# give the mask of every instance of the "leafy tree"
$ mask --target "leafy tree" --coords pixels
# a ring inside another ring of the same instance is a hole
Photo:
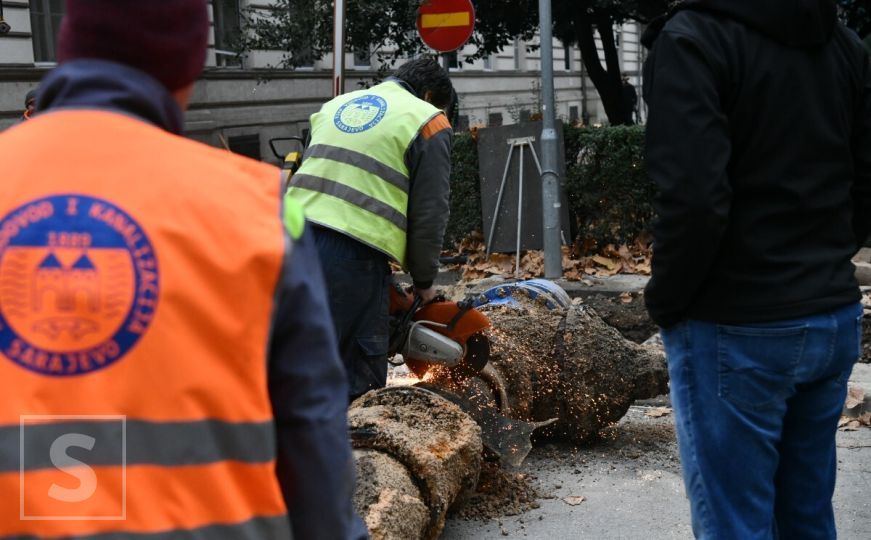
[[[866,0],[838,0],[840,6],[842,18],[845,24],[855,30],[861,37],[865,38],[866,43],[871,43],[871,12],[871,7]]]
[[[584,64],[603,101],[606,113],[613,124],[622,123],[627,116],[622,97],[622,84],[614,26],[630,20],[647,22],[666,10],[669,0],[553,0],[555,36],[567,44],[576,44],[580,47]],[[246,31],[240,44],[242,50],[268,49],[285,51],[280,67],[298,67],[327,54],[332,48],[333,6],[329,0],[275,0],[270,9],[254,8],[246,10]],[[389,66],[399,58],[425,53],[429,50],[420,40],[415,29],[416,12],[422,0],[348,0],[347,5],[346,46],[352,50],[370,51],[380,62]],[[466,59],[469,63],[499,51],[517,39],[531,40],[538,28],[538,0],[478,0],[474,2],[476,12],[476,30],[469,43],[478,49],[475,54]],[[604,53],[604,64],[600,61],[596,40],[597,33]]]

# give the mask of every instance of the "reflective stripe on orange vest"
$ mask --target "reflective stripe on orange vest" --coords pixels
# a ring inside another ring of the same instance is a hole
[[[0,427],[0,472],[37,470],[54,466],[49,455],[41,451],[66,434],[77,434],[103,443],[93,448],[87,457],[89,465],[132,465],[141,464],[170,466],[211,463],[224,460],[230,460],[246,463],[266,463],[275,459],[275,429],[272,422],[250,423],[231,423],[209,420],[194,422],[159,423],[128,420],[127,421],[71,422],[46,423]]]
[[[276,440],[267,384],[267,354],[275,292],[288,245],[281,217],[280,175],[277,169],[178,137],[136,119],[108,112],[69,110],[43,114],[0,135],[0,161],[16,165],[4,171],[0,216],[0,424],[0,536],[167,539],[182,531],[191,538],[289,538],[287,513],[275,473]]]

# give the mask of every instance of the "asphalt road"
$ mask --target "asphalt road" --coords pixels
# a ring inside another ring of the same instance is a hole
[[[535,449],[520,470],[530,473],[541,494],[540,507],[523,514],[486,521],[468,521],[450,518],[441,538],[448,540],[523,538],[555,540],[572,539],[622,539],[631,540],[692,539],[688,503],[684,495],[672,416],[655,418],[645,415],[653,406],[634,406],[620,423],[609,431],[602,441],[583,448],[553,445]],[[834,501],[840,540],[865,540],[871,538],[871,428],[862,428],[857,431],[837,433],[839,475]],[[871,392],[871,365],[857,365],[851,381]],[[573,506],[563,500],[570,497],[585,497],[582,503]]]

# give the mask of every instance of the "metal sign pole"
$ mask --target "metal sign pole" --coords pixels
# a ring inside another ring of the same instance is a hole
[[[560,237],[560,214],[561,206],[559,192],[560,181],[558,171],[559,142],[555,124],[555,100],[554,81],[552,19],[551,0],[539,0],[541,51],[542,77],[542,103],[543,128],[541,142],[543,168],[542,173],[543,235],[545,266],[545,278],[550,279],[562,278],[562,259]]]
[[[345,41],[345,0],[334,0],[334,47],[333,52],[334,56],[333,63],[333,97],[344,94]]]

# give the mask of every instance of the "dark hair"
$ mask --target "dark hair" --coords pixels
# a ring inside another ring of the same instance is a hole
[[[453,92],[453,87],[448,74],[435,59],[427,57],[413,59],[399,67],[394,74],[396,78],[401,79],[412,87],[418,98],[423,99],[427,91],[432,93],[431,99],[434,106],[443,109],[448,107],[451,103]]]

